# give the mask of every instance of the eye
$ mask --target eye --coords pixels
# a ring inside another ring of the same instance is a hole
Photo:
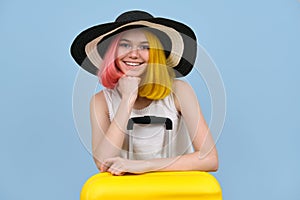
[[[139,46],[139,49],[142,50],[149,50],[149,45],[143,45]]]
[[[131,48],[131,45],[127,43],[121,43],[120,42],[119,47],[127,48]]]

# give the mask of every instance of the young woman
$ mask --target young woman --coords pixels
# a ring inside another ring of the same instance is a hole
[[[126,173],[142,173],[152,171],[170,171],[189,170],[216,171],[218,167],[218,160],[217,151],[194,92],[190,85],[183,81],[176,79],[189,73],[192,69],[196,53],[196,39],[192,30],[187,26],[179,22],[162,18],[155,18],[148,13],[141,11],[129,11],[119,16],[115,22],[99,25],[86,30],[79,35],[72,44],[71,51],[72,55],[78,64],[89,72],[98,76],[101,84],[106,88],[93,96],[90,103],[90,112],[92,131],[92,149],[95,162],[101,172],[109,172],[115,175],[122,175]],[[164,127],[157,125],[136,125],[133,134],[133,160],[127,158],[128,149],[127,132],[126,128],[129,119],[133,117],[146,116],[144,115],[167,117],[172,120],[173,126],[171,143],[172,153],[170,157],[166,157],[166,145],[164,141]]]

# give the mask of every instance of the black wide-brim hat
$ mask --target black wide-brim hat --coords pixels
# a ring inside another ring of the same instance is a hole
[[[167,60],[167,65],[174,68],[176,77],[181,77],[187,75],[192,69],[196,58],[197,46],[196,36],[191,28],[184,24],[173,20],[158,17],[154,17],[145,11],[135,11],[129,11],[122,14],[113,22],[97,25],[87,29],[82,32],[76,37],[71,46],[71,54],[75,61],[84,69],[92,74],[96,75],[103,60],[104,55],[112,37],[117,34],[125,30],[142,27],[147,29],[155,34],[160,40],[163,46]]]

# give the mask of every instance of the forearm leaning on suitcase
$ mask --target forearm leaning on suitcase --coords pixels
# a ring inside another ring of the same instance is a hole
[[[121,100],[121,102],[112,122],[110,122],[108,110],[103,92],[100,92],[94,96],[91,100],[90,105],[90,112],[92,131],[92,142],[93,154],[96,165],[100,169],[101,164],[103,160],[108,158],[115,157],[119,156],[124,140],[127,123],[132,109],[132,103],[125,98]]]
[[[115,175],[122,175],[127,172],[132,173],[138,174],[147,172],[160,171],[216,171],[218,168],[218,160],[216,151],[212,150],[209,154],[204,157],[200,156],[200,152],[196,152],[180,156],[173,158],[166,158],[147,160],[130,160],[118,157],[110,158],[105,160],[102,164],[100,168],[100,172],[109,172]]]
[[[196,152],[179,156],[175,158],[163,159],[159,159],[149,160],[149,164],[148,165],[150,169],[150,171],[196,171],[194,170],[201,171],[216,171],[218,168],[218,157],[216,152],[212,151],[212,152],[204,157],[199,156],[200,152]]]

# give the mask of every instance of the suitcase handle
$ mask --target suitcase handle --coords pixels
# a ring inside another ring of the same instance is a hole
[[[173,127],[172,121],[168,118],[152,116],[146,116],[142,117],[138,117],[130,118],[127,125],[127,130],[133,130],[133,125],[136,124],[165,124],[166,130],[172,130],[172,125]]]
[[[165,128],[167,132],[165,136],[165,144],[168,144],[166,154],[167,157],[170,157],[172,155],[171,148],[171,131],[173,127],[173,124],[171,119],[162,117],[150,116],[146,116],[142,117],[135,117],[131,118],[128,120],[127,129],[129,132],[133,130],[133,125],[136,124],[165,124]],[[127,155],[129,159],[132,159],[133,157],[133,138],[132,134],[129,133],[128,136],[129,140],[128,141],[128,153]]]

